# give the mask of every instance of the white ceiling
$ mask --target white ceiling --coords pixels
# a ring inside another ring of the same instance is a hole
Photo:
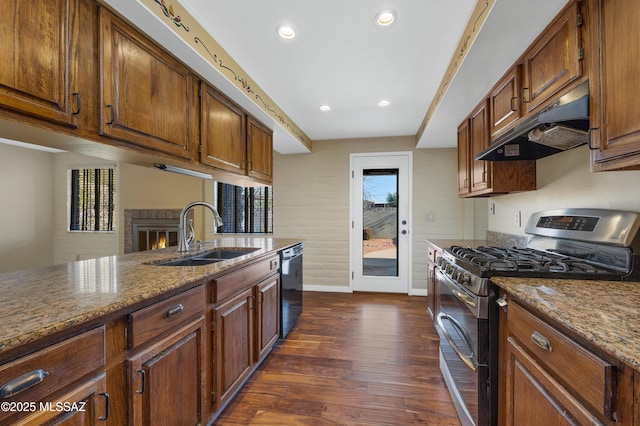
[[[312,140],[363,138],[416,135],[449,64],[477,0],[325,0],[321,1],[281,0],[260,1],[252,0],[215,1],[205,0],[181,0],[179,1],[238,63],[244,70]],[[417,144],[417,148],[450,147],[456,146],[456,127],[567,1],[496,0],[494,7],[440,105]],[[306,148],[264,113],[247,103],[247,98],[234,86],[218,78],[204,61],[174,36],[169,28],[138,3],[130,0],[106,0],[109,4],[143,30],[159,41],[206,78],[210,75],[212,83],[261,119],[274,127],[274,148],[281,153],[307,152]],[[382,9],[395,9],[397,20],[390,28],[380,28],[374,22],[375,14]],[[297,38],[283,41],[276,35],[276,26],[286,22],[296,28]],[[392,103],[383,109],[376,104],[385,98]],[[331,105],[331,111],[323,112],[319,108],[323,104]]]

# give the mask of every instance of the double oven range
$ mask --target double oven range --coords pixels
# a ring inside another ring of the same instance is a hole
[[[535,213],[529,219],[525,228],[528,238],[527,248],[508,248],[491,246],[469,247],[453,246],[444,250],[437,260],[436,277],[438,295],[436,311],[436,328],[440,337],[440,368],[463,425],[492,425],[497,423],[497,393],[498,311],[497,289],[491,282],[491,277],[501,276],[588,280],[637,280],[640,269],[636,267],[640,245],[640,217],[639,213],[597,209],[566,209]]]

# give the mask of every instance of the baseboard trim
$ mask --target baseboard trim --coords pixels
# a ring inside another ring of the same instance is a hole
[[[303,291],[322,292],[350,293],[354,292],[351,287],[339,286],[329,286],[315,285],[311,285],[303,284]]]
[[[353,293],[352,287],[338,286],[332,286],[314,285],[310,285],[306,284],[302,286],[304,291],[317,292],[322,292],[345,293]],[[411,293],[408,295],[415,296],[427,296],[427,289],[411,289]]]

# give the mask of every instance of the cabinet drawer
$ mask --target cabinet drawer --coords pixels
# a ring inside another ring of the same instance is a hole
[[[509,333],[519,341],[522,346],[538,359],[543,366],[568,387],[574,394],[578,395],[599,412],[610,418],[615,410],[616,390],[616,366],[599,357],[530,313],[520,306],[513,302],[508,307],[508,325]]]
[[[101,368],[105,365],[105,330],[103,326],[78,335],[4,365],[0,366],[0,402],[10,401],[35,402],[42,400],[62,388]],[[9,412],[0,412],[0,421],[8,416]]]
[[[206,305],[205,287],[202,285],[162,301],[128,315],[128,347],[133,348],[166,331],[178,324],[195,316],[204,312]]]
[[[217,278],[213,280],[212,302],[215,303],[221,301],[246,288],[253,285],[264,278],[279,270],[280,264],[278,256],[274,256],[223,276]]]

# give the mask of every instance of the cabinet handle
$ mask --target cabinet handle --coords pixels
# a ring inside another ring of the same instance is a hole
[[[511,98],[511,111],[516,112],[517,112],[518,108],[517,100],[518,100],[517,96]],[[514,104],[514,100],[515,102],[515,107]]]
[[[105,124],[110,125],[114,123],[114,118],[113,109],[112,105],[106,105],[106,108],[108,108],[110,112],[110,120]]]
[[[109,409],[110,397],[108,393],[104,392],[100,392],[99,395],[104,397],[105,399],[105,414],[103,417],[99,417],[98,420],[101,421],[105,421],[108,419],[109,413]]]
[[[597,150],[600,148],[592,145],[592,131],[596,131],[600,129],[598,128],[590,128],[588,129],[587,140],[588,148],[591,150]]]
[[[529,103],[531,102],[530,97],[530,92],[529,95],[529,101],[525,96],[525,91],[529,92],[529,88],[527,87],[523,88],[522,88],[521,92],[522,102],[525,103]]]
[[[497,305],[503,309],[506,312],[508,304],[507,297],[508,296],[504,295],[503,296],[497,299],[496,301]]]
[[[10,397],[24,391],[41,382],[50,374],[42,369],[36,369],[11,380],[0,387],[0,399],[2,399]]]
[[[141,383],[141,389],[136,391],[136,394],[143,394],[145,390],[146,380],[146,373],[144,370],[140,369],[139,369],[135,371],[140,374],[142,382]]]
[[[81,97],[80,93],[76,92],[74,92],[73,95],[76,99],[76,110],[71,114],[75,115],[79,114],[81,110]]]
[[[549,352],[553,351],[552,347],[548,339],[543,335],[537,331],[534,331],[531,336],[531,340],[538,346],[543,349]]]
[[[165,314],[165,318],[170,318],[176,315],[181,314],[184,310],[184,306],[181,304],[179,304],[174,307],[167,310]]]

